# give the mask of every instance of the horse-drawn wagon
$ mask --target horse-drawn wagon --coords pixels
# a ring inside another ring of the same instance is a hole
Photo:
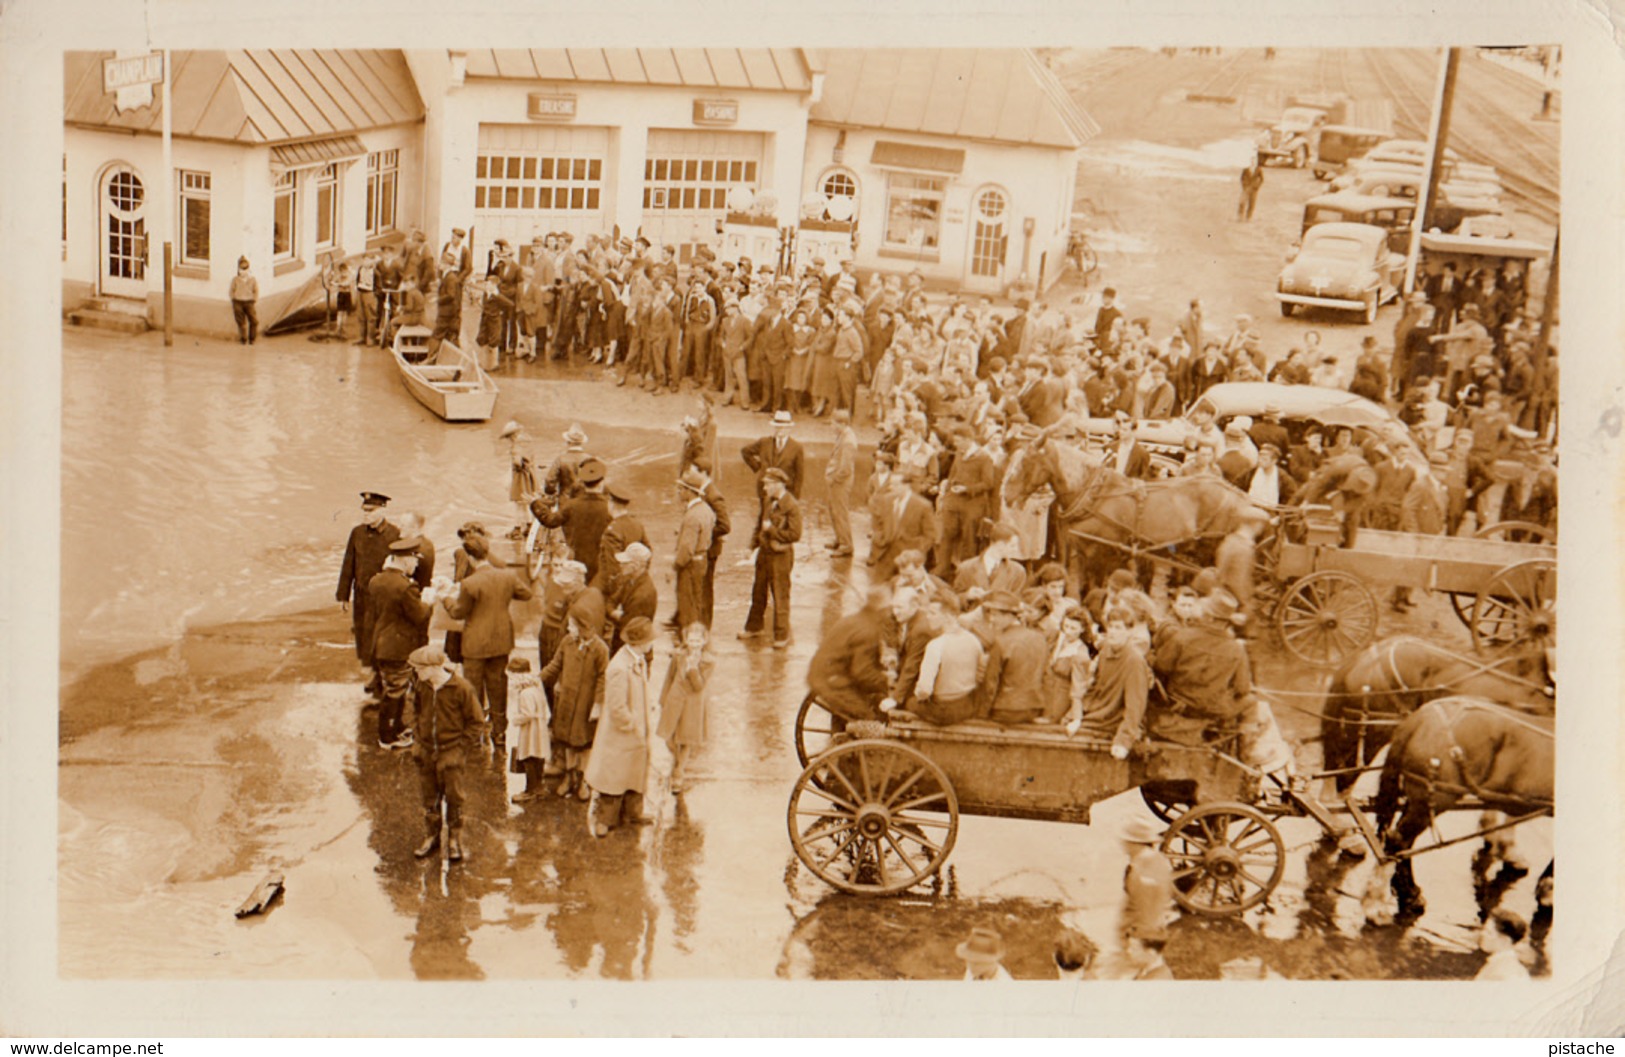
[[[1150,809],[1169,825],[1160,846],[1175,868],[1175,899],[1188,911],[1213,915],[1237,914],[1264,901],[1282,879],[1286,848],[1267,811],[1259,806],[1262,774],[1217,747],[1154,742],[1124,760],[1112,756],[1110,742],[1068,735],[1059,728],[970,722],[942,728],[911,718],[842,725],[809,694],[795,720],[796,751],[804,767],[788,799],[788,830],[796,856],[820,879],[845,893],[894,895],[931,880],[944,867],[955,844],[961,815],[1020,818],[1088,824],[1092,804],[1137,787]]]
[[[1360,529],[1352,546],[1341,546],[1342,526],[1313,510],[1284,508],[1256,550],[1260,613],[1266,615],[1285,649],[1297,660],[1320,667],[1334,667],[1376,639],[1381,609],[1372,587],[1420,587],[1449,594],[1453,609],[1479,649],[1552,635],[1556,588],[1556,546],[1540,526],[1509,522],[1489,526],[1472,538]]]

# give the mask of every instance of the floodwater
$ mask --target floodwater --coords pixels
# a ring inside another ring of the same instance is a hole
[[[738,644],[751,579],[737,531],[719,573],[712,739],[696,759],[688,794],[655,798],[656,824],[592,839],[581,803],[550,797],[522,808],[507,802],[520,780],[491,765],[471,768],[465,864],[412,858],[421,834],[415,772],[409,758],[377,749],[333,583],[359,489],[380,489],[421,514],[443,557],[464,519],[509,524],[504,418],[525,423],[543,460],[573,418],[631,488],[657,551],[657,581],[670,599],[669,545],[679,510],[675,494],[676,424],[689,402],[600,385],[587,369],[508,376],[492,423],[447,427],[410,400],[381,352],[280,337],[253,347],[181,338],[176,347],[71,330],[64,332],[62,734],[59,779],[60,974],[67,977],[422,979],[946,979],[963,972],[953,948],[977,924],[1001,930],[1015,977],[1050,978],[1049,951],[1063,915],[1111,952],[1125,859],[1112,834],[1143,807],[1133,791],[1097,805],[1091,827],[966,817],[940,883],[900,899],[866,900],[835,894],[795,859],[785,832],[786,797],[797,774],[791,726],[820,630],[854,602],[865,580],[862,563],[830,561],[828,521],[817,500],[821,427],[810,426],[808,529],[795,572],[792,649],[781,652]],[[1364,927],[1359,899],[1372,865],[1338,859],[1307,820],[1282,820],[1287,875],[1271,901],[1237,920],[1181,919],[1167,953],[1176,975],[1214,979],[1232,958],[1257,958],[1273,972],[1296,978],[1464,978],[1478,969],[1466,846],[1418,859],[1417,871],[1431,910],[1412,929]],[[759,416],[723,414],[724,489],[747,523],[754,496],[736,448],[763,430]],[[1308,738],[1318,676],[1264,656],[1259,681],[1306,694],[1282,718],[1289,737]],[[283,872],[287,889],[267,913],[238,921],[231,912],[270,871]],[[1519,834],[1537,871],[1550,853],[1549,824]],[[1505,900],[1527,915],[1533,898],[1526,879]],[[1450,619],[1424,607],[1409,630]],[[1445,818],[1442,833],[1464,833],[1471,819]]]

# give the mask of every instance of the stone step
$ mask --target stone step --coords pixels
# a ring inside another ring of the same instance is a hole
[[[147,332],[150,328],[146,318],[127,312],[100,308],[84,307],[68,313],[67,318],[74,325],[120,332],[128,334],[138,334]]]
[[[146,319],[148,311],[147,301],[126,298],[108,297],[91,297],[81,308],[117,313]]]

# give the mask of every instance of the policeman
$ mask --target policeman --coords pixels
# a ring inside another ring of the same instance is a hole
[[[336,592],[336,601],[351,614],[354,641],[358,660],[369,670],[366,692],[377,697],[381,693],[377,674],[370,671],[372,664],[373,623],[367,593],[369,581],[382,569],[391,544],[401,537],[398,528],[385,520],[383,509],[391,501],[389,496],[376,492],[361,492],[361,523],[352,528],[348,538]]]

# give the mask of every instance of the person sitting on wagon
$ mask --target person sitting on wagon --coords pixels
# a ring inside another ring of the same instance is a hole
[[[1352,450],[1330,456],[1308,480],[1298,494],[1296,502],[1300,505],[1327,503],[1340,514],[1343,522],[1343,546],[1352,547],[1356,538],[1358,521],[1368,498],[1378,485],[1378,474],[1359,450]]]
[[[1143,735],[1151,672],[1143,654],[1132,642],[1133,615],[1126,608],[1114,607],[1106,615],[1106,626],[1093,667],[1092,679],[1082,693],[1075,695],[1072,706],[1064,719],[1067,734],[1111,740],[1113,758],[1126,759],[1131,748]]]
[[[807,676],[809,689],[829,712],[843,721],[876,720],[881,718],[879,706],[891,689],[892,677],[883,660],[887,634],[889,590],[881,585],[870,590],[863,607],[837,621],[824,636],[810,663]]]
[[[1290,784],[1295,766],[1291,749],[1282,736],[1270,706],[1254,695],[1248,653],[1230,631],[1240,608],[1234,596],[1222,587],[1215,587],[1203,600],[1201,617],[1188,623],[1168,619],[1159,627],[1154,647],[1153,669],[1163,686],[1166,708],[1152,710],[1151,731],[1158,736],[1182,744],[1197,745],[1239,734],[1239,753],[1246,762],[1275,778],[1283,787]]]
[[[1005,725],[1030,723],[1042,715],[1042,674],[1048,650],[1042,631],[1026,625],[1019,618],[1021,601],[1010,591],[991,591],[981,605],[995,634],[981,684],[986,718]]]

